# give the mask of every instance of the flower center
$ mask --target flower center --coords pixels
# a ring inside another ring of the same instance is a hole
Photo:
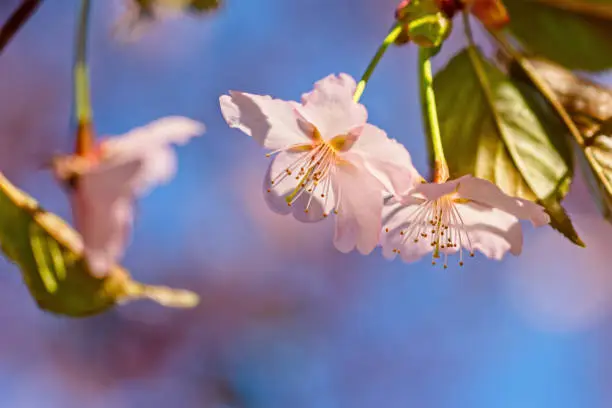
[[[417,244],[421,241],[427,241],[432,248],[432,265],[436,265],[438,259],[444,254],[444,269],[448,268],[448,253],[459,252],[459,266],[464,266],[463,253],[466,249],[470,257],[474,256],[473,246],[461,216],[456,206],[463,199],[456,197],[454,193],[439,198],[423,202],[411,213],[407,222],[408,226],[399,232],[405,245],[410,239],[412,244]],[[400,253],[400,249],[394,249],[393,252]]]
[[[327,141],[317,138],[313,138],[313,144],[298,144],[265,154],[269,157],[282,151],[287,151],[295,154],[295,160],[277,174],[273,174],[267,192],[271,193],[273,187],[293,176],[296,185],[292,192],[285,197],[288,206],[292,206],[304,193],[308,193],[308,199],[305,205],[304,212],[309,213],[313,198],[318,195],[323,201],[323,217],[330,215],[326,212],[332,189],[332,183],[331,179],[334,173],[338,158],[337,138]],[[333,204],[334,213],[338,213],[340,193]]]

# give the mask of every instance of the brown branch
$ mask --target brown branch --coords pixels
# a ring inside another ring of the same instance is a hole
[[[42,3],[42,0],[23,0],[22,4],[14,11],[0,30],[0,55],[6,46],[14,36],[35,12]]]

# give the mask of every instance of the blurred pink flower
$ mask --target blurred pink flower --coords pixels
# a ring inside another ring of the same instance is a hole
[[[121,40],[126,41],[137,40],[149,29],[151,25],[158,21],[174,19],[189,14],[197,15],[209,12],[216,9],[220,6],[220,0],[201,2],[190,0],[121,0],[124,11],[115,24],[114,31],[114,35]]]
[[[71,181],[74,188],[72,204],[75,226],[83,237],[85,255],[92,273],[102,277],[116,261],[123,255],[133,221],[133,207],[136,197],[146,194],[152,187],[169,181],[176,172],[176,155],[169,145],[187,143],[191,138],[203,133],[205,129],[203,124],[184,117],[167,117],[155,121],[146,126],[137,128],[122,136],[104,140],[86,157],[71,156],[58,158],[54,163],[54,170],[57,178],[64,181]]]
[[[519,219],[530,220],[535,227],[549,223],[549,217],[542,207],[530,201],[505,195],[494,183],[467,175],[454,180],[442,183],[423,183],[399,197],[393,197],[387,200],[383,213],[384,234],[381,243],[385,257],[394,258],[398,253],[405,262],[413,262],[432,251],[432,265],[444,253],[444,267],[448,267],[448,255],[459,252],[459,265],[463,266],[463,249],[473,256],[476,249],[488,257],[499,260],[509,251],[514,255],[519,255],[522,250],[523,237]]]
[[[266,156],[275,155],[264,181],[266,201],[272,210],[281,214],[293,213],[294,218],[304,222],[316,222],[328,216],[332,211],[337,215],[334,243],[339,251],[348,252],[356,247],[363,255],[372,252],[379,240],[384,191],[404,191],[413,186],[415,173],[410,156],[404,147],[393,139],[389,139],[384,131],[368,123],[366,108],[352,99],[357,83],[345,73],[338,76],[331,75],[317,82],[313,91],[302,96],[302,103],[274,99],[270,97],[233,91],[220,97],[221,110],[228,124],[251,136],[264,147],[273,151]]]
[[[156,21],[167,19],[173,19],[185,14],[189,2],[180,0],[145,1],[129,0],[122,0],[121,2],[124,9],[123,13],[116,22],[114,28],[114,36],[123,41],[131,41],[139,39]]]

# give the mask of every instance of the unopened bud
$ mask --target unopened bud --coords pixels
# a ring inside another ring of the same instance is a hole
[[[464,3],[460,0],[436,0],[437,5],[440,11],[448,18],[453,18],[456,13],[460,11],[464,8]]]
[[[440,12],[433,15],[427,15],[410,22],[408,31],[411,41],[420,46],[430,48],[440,46],[450,33],[452,28],[452,22]]]

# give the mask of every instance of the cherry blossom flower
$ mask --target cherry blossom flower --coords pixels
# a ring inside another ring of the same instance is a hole
[[[267,204],[274,211],[281,214],[291,214],[301,222],[315,222],[337,213],[334,242],[338,251],[349,252],[356,247],[363,255],[371,252],[379,242],[384,191],[404,191],[413,186],[416,171],[412,165],[410,155],[400,143],[388,138],[384,131],[368,123],[366,108],[352,99],[357,83],[347,74],[329,76],[317,82],[312,92],[303,95],[301,103],[234,91],[220,97],[221,111],[230,126],[241,130],[266,148],[272,150],[267,156],[274,156],[264,180],[264,190]]]
[[[440,183],[423,183],[399,197],[393,197],[388,199],[383,212],[383,234],[381,242],[384,257],[393,258],[398,255],[406,262],[416,261],[432,251],[432,264],[436,264],[437,260],[443,256],[443,267],[448,267],[448,255],[459,252],[458,264],[462,267],[464,263],[464,252],[471,257],[476,249],[489,258],[500,260],[508,250],[514,255],[519,255],[522,250],[523,237],[520,220],[530,220],[535,227],[548,224],[550,219],[542,207],[530,201],[505,195],[494,183],[467,175],[451,181]]]
[[[110,268],[123,255],[132,227],[135,198],[145,194],[155,186],[168,182],[176,172],[177,157],[170,145],[187,143],[190,139],[204,132],[204,125],[193,120],[183,117],[166,117],[135,129],[122,136],[104,139],[95,149],[86,156],[67,156],[56,158],[53,163],[54,173],[59,180],[66,182],[71,186],[73,217],[76,228],[83,237],[85,255],[91,272],[97,276],[104,276]]]

